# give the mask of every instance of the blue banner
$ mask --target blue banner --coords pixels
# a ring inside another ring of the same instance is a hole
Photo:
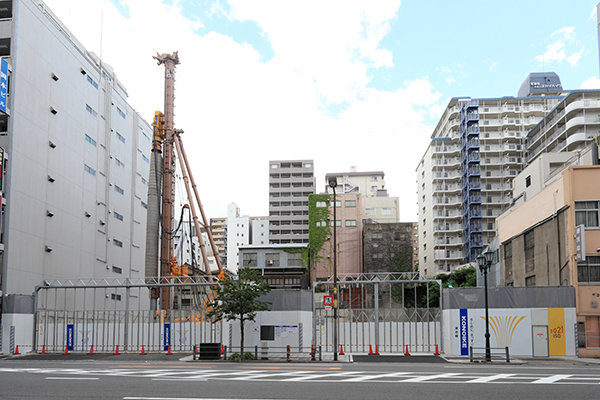
[[[68,324],[67,327],[67,347],[69,351],[72,351],[74,348],[74,325],[72,324]]]
[[[169,346],[171,341],[170,340],[171,337],[170,332],[170,323],[165,323],[164,326],[164,350],[167,351],[168,351],[168,346]]]
[[[468,322],[468,314],[467,309],[460,309],[459,320],[459,330],[460,334],[459,337],[460,343],[461,355],[469,355],[469,345]]]
[[[0,111],[6,113],[7,103],[7,93],[8,71],[8,64],[3,58],[0,61]]]

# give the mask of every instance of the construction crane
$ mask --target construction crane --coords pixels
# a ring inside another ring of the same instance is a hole
[[[158,54],[152,57],[157,60],[159,65],[164,65],[165,74],[164,113],[156,110],[153,125],[152,154],[151,153],[148,198],[148,214],[145,267],[146,277],[160,277],[160,283],[170,283],[172,276],[187,276],[188,272],[187,267],[178,264],[173,253],[175,235],[180,227],[183,219],[183,208],[178,226],[174,228],[175,182],[175,174],[177,162],[181,170],[188,202],[185,206],[191,213],[204,266],[204,275],[212,276],[207,252],[202,237],[202,232],[206,234],[219,271],[218,277],[214,277],[215,281],[223,275],[223,270],[210,229],[209,223],[205,215],[181,138],[183,130],[174,128],[174,110],[175,70],[179,63],[178,51],[171,54]],[[167,286],[151,289],[151,304],[154,309],[167,310],[171,309],[171,288]],[[203,308],[207,308],[208,301],[213,294],[208,294]],[[199,220],[197,209],[202,219],[202,224]]]

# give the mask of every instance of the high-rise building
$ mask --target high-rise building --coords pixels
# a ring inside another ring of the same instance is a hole
[[[235,274],[239,267],[239,247],[251,244],[251,234],[252,236],[250,217],[246,215],[240,217],[240,208],[234,203],[229,203],[227,211],[227,269]]]
[[[308,196],[315,193],[314,160],[286,160],[284,161],[269,161],[269,243],[274,244],[308,243]]]
[[[227,263],[227,218],[210,218],[210,227],[212,236],[216,247],[220,257],[221,264],[226,267]]]
[[[473,262],[487,244],[494,240],[496,229],[495,220],[512,202],[512,180],[523,168],[527,161],[528,151],[527,134],[565,97],[559,77],[554,73],[531,73],[521,87],[517,97],[487,98],[483,99],[461,98],[452,98],[432,135],[432,141],[416,169],[417,179],[419,237],[419,271],[430,276],[442,272],[447,272],[465,263]]]
[[[0,10],[0,95],[6,102],[0,101],[0,144],[10,162],[3,164],[2,200],[3,204],[1,262],[2,267],[0,275],[3,301],[10,295],[31,298],[35,287],[45,280],[87,278],[144,278],[144,270],[148,181],[152,129],[127,102],[128,93],[109,65],[84,48],[42,1],[38,0],[1,1]],[[23,308],[18,309],[19,300],[2,303],[4,332],[8,332],[8,325],[14,322],[19,330],[24,319]],[[126,301],[119,296],[106,297],[98,292],[98,301],[114,304],[114,309],[124,309]],[[9,323],[9,314],[20,316]],[[132,298],[130,305],[138,307],[136,298]]]

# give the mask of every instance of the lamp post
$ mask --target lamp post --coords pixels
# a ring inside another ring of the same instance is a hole
[[[337,350],[338,344],[338,315],[337,310],[339,302],[338,301],[339,296],[338,295],[337,272],[337,254],[336,231],[336,210],[337,206],[336,197],[337,177],[329,177],[328,182],[329,186],[332,188],[334,196],[333,209],[333,247],[334,251],[333,258],[334,290],[334,320],[333,357],[334,361],[338,361],[338,354]]]
[[[483,253],[477,257],[477,262],[480,270],[484,275],[485,299],[485,318],[486,322],[485,343],[485,358],[486,362],[491,362],[490,338],[489,327],[489,317],[488,294],[487,275],[493,261],[494,256],[494,252],[487,250]]]

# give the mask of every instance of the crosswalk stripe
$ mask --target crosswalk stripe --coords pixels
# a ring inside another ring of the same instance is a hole
[[[495,380],[507,378],[515,376],[515,374],[495,374],[497,375],[493,375],[486,377],[482,377],[470,380],[465,383],[483,383],[490,382]]]
[[[573,375],[554,375],[543,378],[541,378],[530,383],[553,383],[558,381],[564,379],[571,377]]]
[[[391,377],[397,377],[410,374],[409,372],[398,372],[394,373],[382,374],[372,375],[368,375],[351,378],[342,380],[344,382],[358,382],[368,380],[384,378]]]
[[[405,383],[421,382],[441,378],[453,377],[454,376],[461,375],[458,373],[447,373],[443,374],[438,374],[434,375],[420,376],[413,378],[400,381],[400,382]]]

